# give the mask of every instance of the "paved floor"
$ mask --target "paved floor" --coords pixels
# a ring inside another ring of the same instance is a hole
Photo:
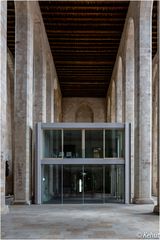
[[[159,220],[158,216],[152,213],[153,205],[135,205],[113,204],[95,205],[89,204],[91,205],[45,205],[37,206],[39,205],[23,206],[10,206],[10,213],[2,216],[2,234],[1,239],[158,239],[159,236],[158,231]]]

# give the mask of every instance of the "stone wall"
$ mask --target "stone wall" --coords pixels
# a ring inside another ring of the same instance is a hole
[[[63,116],[63,122],[75,122],[79,120],[76,120],[76,118],[78,116],[78,112],[81,111],[80,115],[79,116],[81,122],[91,121],[96,122],[106,122],[106,110],[105,99],[103,98],[79,98],[73,97],[75,98],[63,98],[62,102]],[[88,115],[86,119],[87,109],[87,108],[90,110],[88,110],[93,116],[93,120],[91,116],[92,121],[88,118],[90,117]]]

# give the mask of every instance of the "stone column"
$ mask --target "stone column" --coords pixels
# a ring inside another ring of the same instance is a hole
[[[32,147],[32,163],[34,171],[33,172],[35,173],[36,166],[35,157],[35,139],[36,139],[35,135],[36,123],[41,122],[46,122],[46,83],[47,75],[46,68],[47,70],[46,58],[46,54],[44,48],[44,44],[42,36],[42,27],[39,19],[36,19],[35,24],[34,22],[33,37],[33,49],[34,55],[33,53],[34,59],[33,58],[34,63],[33,92],[33,126]],[[33,178],[33,195],[35,195],[35,178]]]
[[[46,120],[46,74],[46,55],[44,49],[44,44],[42,40],[43,39],[41,34],[42,30],[42,26],[41,26],[40,22],[37,21],[34,25],[34,104],[33,119],[34,125],[38,122],[45,122]]]
[[[116,82],[112,81],[111,92],[111,122],[115,122],[115,83]]]
[[[111,103],[110,96],[108,96],[107,99],[107,122],[110,122],[111,120]]]
[[[15,83],[15,104],[14,109],[15,131],[15,152],[14,175],[14,189],[15,203],[28,204],[30,203],[30,150],[30,136],[29,115],[30,107],[30,99],[32,95],[32,92],[30,92],[30,82],[32,80],[30,75],[32,71],[31,65],[29,61],[28,55],[30,55],[29,49],[30,47],[28,40],[28,3],[24,1],[17,1],[15,4],[16,29],[15,30]]]
[[[51,122],[53,113],[52,104],[53,99],[52,98],[53,88],[52,90],[53,85],[52,87],[51,77],[51,73],[50,69],[49,62],[47,62],[47,69],[46,84],[46,122]]]
[[[116,87],[116,122],[117,122],[121,123],[122,121],[122,115],[123,117],[122,110],[122,61],[121,57],[119,57],[118,68],[117,72]]]
[[[158,0],[157,5],[158,17],[157,21],[158,25],[157,40],[158,58],[158,102],[157,106],[158,110],[157,119],[157,128],[158,132],[157,147],[157,153],[158,157],[157,166],[157,204],[154,208],[154,212],[158,214],[159,214],[159,204],[160,200],[159,196],[160,190],[160,179],[159,170],[160,164],[159,166],[160,156],[160,3]]]
[[[5,204],[5,168],[6,154],[5,150],[6,140],[6,132],[5,134],[6,128],[7,114],[6,110],[7,104],[7,2],[5,1],[1,1],[0,4],[0,55],[0,126],[1,130],[0,135],[0,145],[1,163],[0,180],[1,200],[1,212],[4,213],[8,212],[8,208]]]
[[[157,120],[158,120],[157,116],[158,112],[157,104],[158,88],[157,90],[158,82],[158,64],[156,61],[158,57],[158,55],[157,54],[153,60],[153,67],[152,82],[153,86],[152,89],[152,194],[155,196],[157,196],[157,162],[158,156],[157,152],[158,146],[157,147],[158,135]]]
[[[134,73],[134,28],[134,24],[133,19],[130,18],[128,23],[126,48],[125,61],[125,75],[124,73],[125,78],[124,85],[125,85],[124,90],[124,99],[125,97],[124,104],[124,116],[125,122],[131,123],[131,198],[135,197],[134,196],[134,80],[135,82]]]
[[[134,138],[135,148],[134,154],[135,158],[135,176],[134,203],[139,203],[143,204],[148,203],[153,203],[153,200],[151,198],[151,167],[152,145],[152,50],[152,43],[151,39],[152,33],[152,18],[151,14],[152,10],[152,1],[136,2],[137,6],[137,15],[135,19],[135,134]]]

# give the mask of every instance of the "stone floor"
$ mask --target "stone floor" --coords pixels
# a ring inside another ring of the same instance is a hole
[[[2,226],[1,239],[156,239],[160,238],[160,234],[158,234],[159,228],[159,216],[152,214],[153,205],[135,205],[113,204],[95,205],[89,204],[91,205],[48,205],[14,206],[10,206],[10,213],[2,216]]]

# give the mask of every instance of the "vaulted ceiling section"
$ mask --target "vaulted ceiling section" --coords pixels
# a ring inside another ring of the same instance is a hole
[[[122,33],[129,4],[129,1],[39,1],[39,3],[47,34],[54,60],[63,97],[105,97],[110,82],[113,69]],[[14,56],[14,49],[15,41],[14,37],[15,29],[14,1],[8,1],[8,30],[7,34],[8,40],[8,45]],[[153,49],[153,57],[157,50],[157,3],[155,0],[153,11],[153,31],[152,35]]]

